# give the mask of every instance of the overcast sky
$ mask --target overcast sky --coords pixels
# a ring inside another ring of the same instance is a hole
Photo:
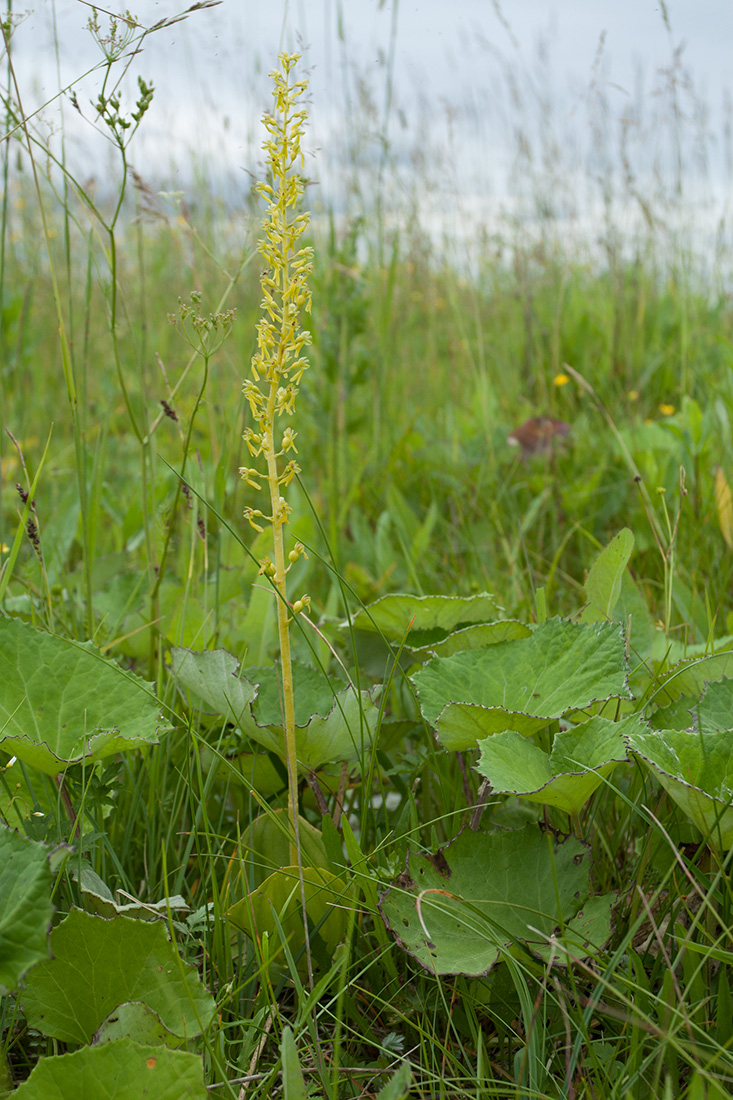
[[[688,172],[696,156],[705,180],[728,186],[725,133],[733,41],[733,0],[544,0],[225,0],[149,37],[132,70],[156,84],[155,100],[130,155],[137,169],[163,186],[190,186],[193,176],[211,186],[246,187],[262,138],[259,116],[270,104],[269,72],[280,48],[302,51],[311,76],[311,140],[323,184],[357,148],[368,159],[381,157],[378,135],[387,118],[395,163],[418,164],[422,153],[433,170],[470,201],[486,191],[505,193],[511,173],[546,172],[549,192],[558,193],[553,170],[572,198],[574,174],[607,172],[624,136],[630,143],[634,171],[643,174],[643,157],[657,170],[674,158],[674,135],[657,120],[678,113],[685,134],[682,153]],[[66,84],[92,66],[100,55],[84,28],[91,8],[77,0],[35,0],[34,12],[17,28],[14,49],[27,109],[52,97],[57,89],[57,63]],[[93,173],[102,161],[104,145],[67,105],[65,121],[73,155]],[[146,25],[174,16],[192,0],[129,0],[132,13]],[[99,91],[98,75],[79,84],[79,102],[90,118],[89,102]],[[525,142],[532,146],[530,170],[517,154]],[[595,141],[597,150],[590,162],[588,149]]]

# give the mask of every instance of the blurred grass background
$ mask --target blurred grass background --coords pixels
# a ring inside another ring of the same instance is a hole
[[[550,612],[568,610],[594,550],[624,524],[636,533],[635,567],[654,607],[663,589],[664,551],[653,530],[678,512],[675,607],[697,640],[729,615],[730,550],[716,492],[733,474],[731,458],[730,233],[724,210],[714,225],[720,177],[710,175],[731,141],[711,131],[709,111],[673,42],[665,8],[671,60],[636,89],[620,115],[607,82],[602,36],[577,118],[554,88],[551,61],[540,43],[534,72],[499,64],[501,81],[483,119],[479,102],[456,109],[455,142],[475,123],[477,145],[499,135],[502,168],[481,165],[486,193],[505,186],[509,193],[481,209],[474,201],[482,180],[458,181],[459,149],[436,146],[430,127],[435,105],[423,99],[421,122],[398,134],[401,111],[394,71],[395,19],[378,80],[361,71],[340,37],[343,108],[332,164],[310,161],[317,256],[312,363],[298,416],[302,478],[328,536],[330,551],[360,600],[392,591],[496,591],[510,613],[533,614],[536,588],[547,586]],[[82,560],[92,546],[97,628],[106,644],[142,625],[145,592],[169,582],[155,576],[167,529],[172,536],[171,584],[187,578],[194,599],[221,565],[238,576],[228,599],[248,605],[250,575],[237,539],[175,480],[185,461],[192,486],[237,531],[248,492],[236,476],[243,456],[241,382],[251,355],[259,298],[255,249],[260,214],[250,192],[213,186],[207,157],[195,162],[191,190],[171,193],[133,169],[135,146],[93,179],[64,175],[64,131],[50,132],[54,105],[19,129],[9,51],[6,60],[5,120],[14,140],[4,143],[0,302],[1,424],[20,442],[30,479],[53,423],[46,468],[37,490],[37,517],[50,589],[63,589],[64,615],[82,621]],[[237,308],[235,331],[215,358],[186,451],[185,439],[201,383],[201,366],[167,318],[192,291],[202,294],[202,309]],[[508,446],[507,434],[528,417],[550,415],[572,427],[563,447],[525,457]],[[58,342],[59,310],[71,345],[89,508],[74,486],[77,459]],[[9,546],[17,521],[21,457],[3,429],[1,542]],[[8,594],[26,602],[43,588],[37,555],[28,543]],[[311,560],[309,581],[320,611],[334,613],[334,589],[328,573]],[[130,602],[108,612],[110,585],[144,574]],[[217,580],[211,641],[234,629]],[[41,171],[49,252],[31,179],[28,141]],[[306,507],[298,511],[303,538],[316,530]],[[714,182],[707,204],[699,198],[705,180]],[[54,309],[52,268],[59,286],[60,309]],[[63,97],[66,124],[77,116]]]
[[[723,622],[729,611],[730,556],[715,499],[715,471],[731,477],[731,310],[728,296],[688,274],[681,256],[659,256],[648,238],[631,257],[611,249],[605,264],[564,255],[557,241],[508,239],[485,255],[474,273],[435,260],[431,244],[414,222],[389,229],[331,217],[317,221],[312,363],[299,408],[299,447],[304,483],[325,526],[336,559],[361,600],[398,590],[457,592],[494,589],[511,612],[532,612],[534,588],[551,585],[553,611],[566,610],[594,549],[625,524],[637,534],[635,566],[654,604],[663,568],[629,457],[661,514],[660,489],[672,515],[681,507],[678,542],[680,616],[707,630],[710,612]],[[247,492],[235,472],[244,463],[241,382],[252,351],[259,296],[252,211],[244,210],[233,249],[219,228],[224,213],[202,203],[195,222],[184,206],[172,210],[139,179],[119,235],[119,364],[134,414],[149,429],[148,445],[135,440],[109,348],[109,296],[101,247],[85,226],[83,206],[69,194],[67,211],[51,208],[51,245],[75,368],[90,491],[94,498],[95,582],[103,592],[114,576],[147,568],[140,484],[141,453],[150,467],[151,515],[158,526],[169,522],[185,433],[201,382],[201,363],[187,368],[191,351],[167,318],[193,290],[203,293],[203,311],[214,310],[244,258],[242,271],[225,302],[238,311],[233,333],[214,361],[191,439],[188,474],[197,491],[239,531]],[[2,423],[20,443],[30,479],[53,424],[47,465],[35,496],[49,582],[73,594],[80,569],[80,514],[74,475],[74,451],[47,258],[29,246],[43,237],[26,176],[21,171],[9,183],[2,292]],[[176,575],[202,576],[213,561],[242,573],[243,551],[212,515],[207,516],[207,545],[191,543],[184,531],[203,506],[179,498]],[[524,458],[508,445],[507,434],[527,417],[558,416],[572,427],[562,448]],[[24,483],[17,447],[2,433],[2,541],[8,546],[18,522],[16,482]],[[29,544],[10,595],[39,589],[38,562]],[[325,575],[314,593],[323,610],[329,599]],[[596,398],[568,374],[567,363],[590,384]],[[308,508],[296,510],[308,534]],[[163,413],[163,400],[179,422]]]

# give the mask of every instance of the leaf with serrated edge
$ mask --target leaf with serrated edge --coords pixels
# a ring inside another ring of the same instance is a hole
[[[102,1044],[128,1037],[138,1043],[149,1045],[163,1044],[172,1048],[180,1046],[185,1040],[172,1034],[162,1023],[159,1017],[146,1005],[141,1002],[127,1002],[116,1007],[100,1026],[93,1038],[94,1044]]]
[[[425,649],[438,656],[446,657],[463,650],[476,649],[506,641],[528,637],[532,632],[531,628],[516,620],[502,620],[497,622],[476,624],[452,632],[443,640],[426,646]]]
[[[137,1100],[148,1095],[158,1100],[206,1100],[209,1094],[203,1083],[203,1068],[200,1056],[158,1045],[139,1045],[128,1037],[97,1046],[86,1046],[77,1051],[59,1056],[41,1058],[28,1079],[12,1093],[14,1100],[94,1100]]]
[[[43,844],[28,839],[4,826],[0,826],[0,991],[7,992],[14,988],[26,972],[49,954],[47,938],[53,912],[51,900],[52,880],[48,862],[48,851]]]
[[[129,1001],[141,1001],[159,1016],[164,1026],[176,1035],[187,1037],[199,1034],[210,1022],[214,1013],[214,1000],[201,984],[194,966],[182,963],[161,922],[142,921],[120,916],[110,920],[72,908],[70,913],[50,934],[50,947],[54,957],[39,964],[29,972],[22,999],[23,1009],[30,1026],[54,1038],[73,1043],[90,1042],[97,1029],[115,1008]]]
[[[657,706],[665,707],[682,696],[700,696],[709,683],[733,677],[733,651],[725,651],[700,658],[682,661],[668,673],[661,677],[653,696],[653,701]]]
[[[703,733],[710,732],[724,731],[733,729],[733,679],[726,679],[708,684],[699,703],[694,709],[694,715]]]
[[[623,734],[635,730],[644,731],[648,728],[640,718],[632,716],[618,723],[596,716],[589,720],[556,734],[549,754],[515,731],[507,731],[493,735],[480,743],[481,755],[475,770],[488,779],[494,792],[516,794],[532,801],[554,806],[574,816],[617,765],[628,758]]]
[[[237,659],[222,650],[200,653],[179,649],[171,651],[173,675],[180,687],[193,691],[204,703],[236,725],[252,740],[285,759],[284,739],[280,725],[281,713],[279,674],[275,668],[248,668],[246,677],[240,673]],[[356,760],[372,743],[380,711],[367,691],[358,693],[300,662],[293,662],[296,713],[298,764],[303,770],[316,770],[332,762]]]
[[[82,761],[94,762],[114,753],[157,742],[161,733],[170,728],[160,718],[160,706],[150,685],[100,655],[91,644],[73,642],[39,630],[20,620],[0,618],[0,739],[3,749],[49,775],[57,775],[70,764]]]
[[[479,739],[510,728],[528,736],[568,711],[585,708],[595,701],[616,697],[631,698],[626,681],[627,667],[622,626],[613,623],[579,624],[556,618],[541,624],[529,637],[471,651],[464,651],[447,658],[435,657],[413,676],[423,717],[436,728],[444,747],[458,751],[472,748]]]
[[[413,1081],[412,1069],[408,1061],[404,1061],[396,1071],[392,1077],[377,1095],[376,1100],[406,1100],[408,1099]]]
[[[494,597],[486,593],[479,593],[468,597],[444,596],[419,596],[404,594],[390,594],[359,610],[352,619],[352,626],[358,630],[379,632],[389,641],[400,643],[410,627],[411,631],[438,630],[446,635],[461,625],[491,622],[500,610]],[[410,644],[409,634],[406,642]]]
[[[189,911],[189,905],[182,896],[177,895],[162,899],[155,903],[144,903],[133,900],[125,901],[116,900],[103,880],[89,867],[84,864],[80,867],[72,866],[69,872],[72,878],[78,882],[84,899],[84,909],[102,917],[113,918],[118,914],[146,920],[164,919],[169,911],[179,913]]]
[[[629,750],[635,753],[657,777],[664,788],[716,850],[729,850],[733,845],[733,731],[656,730],[649,733],[638,733],[627,737]]]
[[[610,933],[609,908],[603,921],[596,907],[590,927],[581,917],[589,892],[590,854],[588,848],[572,836],[558,843],[532,826],[510,832],[489,834],[465,830],[449,845],[432,856],[411,856],[405,873],[380,897],[379,906],[383,919],[399,943],[427,969],[440,974],[484,975],[513,944],[523,944],[542,959],[554,958],[559,962],[567,961],[567,953],[591,955],[601,947]],[[562,926],[568,929],[577,916],[580,924],[563,937]],[[581,953],[578,949],[581,941],[588,943]]]
[[[174,679],[180,688],[193,692],[212,713],[219,714],[250,736],[250,728],[255,726],[249,705],[256,696],[257,686],[240,672],[240,664],[236,657],[223,650],[216,650],[199,653],[183,648],[174,647],[171,651],[171,671]]]

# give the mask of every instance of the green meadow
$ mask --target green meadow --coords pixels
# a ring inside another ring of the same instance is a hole
[[[685,207],[678,192],[621,196],[645,209],[640,230],[625,233],[608,209],[592,243],[564,238],[553,216],[469,229],[483,245],[469,264],[432,240],[410,202],[388,216],[385,194],[313,211],[297,148],[308,121],[300,64],[271,58],[282,84],[264,139],[263,184],[235,210],[204,192],[177,199],[131,169],[137,133],[156,97],[144,80],[125,95],[116,81],[145,28],[98,13],[98,100],[86,110],[112,145],[116,167],[99,190],[66,171],[64,157],[20,106],[10,18],[3,26],[0,240],[0,1096],[126,1100],[139,1097],[328,1100],[435,1098],[721,1100],[733,1092],[733,900],[729,875],[733,830],[733,318],[724,251],[701,267],[667,219]]]

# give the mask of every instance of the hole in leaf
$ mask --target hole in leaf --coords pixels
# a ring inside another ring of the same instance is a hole
[[[433,855],[428,855],[428,858],[435,869],[444,877],[450,877],[451,871],[443,851],[439,851]]]

